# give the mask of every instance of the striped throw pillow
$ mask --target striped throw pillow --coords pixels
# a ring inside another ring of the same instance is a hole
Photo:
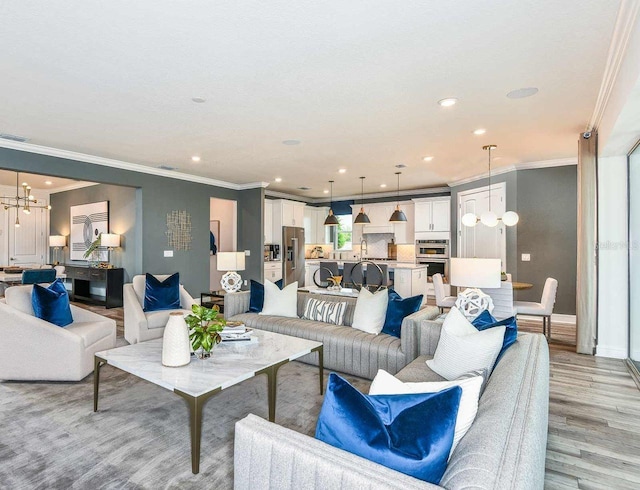
[[[338,325],[343,325],[344,316],[347,306],[347,302],[332,302],[310,298],[309,298],[306,303],[302,318],[305,319]]]

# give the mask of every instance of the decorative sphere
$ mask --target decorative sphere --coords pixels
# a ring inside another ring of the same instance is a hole
[[[481,216],[481,222],[486,226],[491,227],[495,227],[498,223],[498,219],[496,214],[492,211],[484,212]]]
[[[472,213],[466,213],[466,214],[462,216],[461,221],[463,225],[468,227],[472,227],[476,226],[477,222],[476,214]]]
[[[512,211],[508,211],[503,215],[502,219],[503,223],[507,226],[513,226],[517,224],[519,220],[519,216],[516,212]]]
[[[492,312],[494,307],[494,305],[491,297],[479,289],[475,288],[469,288],[458,294],[455,304],[456,308],[470,320],[476,317],[485,310]]]

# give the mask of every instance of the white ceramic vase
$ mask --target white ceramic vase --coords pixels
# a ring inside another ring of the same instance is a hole
[[[164,329],[162,353],[162,365],[170,367],[177,367],[189,364],[191,358],[190,354],[191,350],[189,336],[189,330],[182,313],[176,312],[172,312]]]

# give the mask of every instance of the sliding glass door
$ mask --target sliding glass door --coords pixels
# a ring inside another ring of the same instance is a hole
[[[633,365],[640,371],[640,251],[640,141],[629,155],[628,168],[629,224],[629,349],[629,357]]]

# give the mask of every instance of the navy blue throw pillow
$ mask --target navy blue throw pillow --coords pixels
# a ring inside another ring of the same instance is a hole
[[[419,295],[403,299],[396,291],[389,287],[388,291],[389,297],[384,326],[381,332],[400,338],[401,336],[401,328],[402,322],[406,316],[410,315],[418,311],[422,303],[423,295]]]
[[[250,284],[250,301],[249,312],[254,312],[258,313],[262,311],[264,303],[264,285],[261,283],[251,279]],[[283,289],[283,278],[275,282],[279,289]]]
[[[48,288],[43,287],[38,284],[34,284],[32,292],[32,306],[36,317],[61,327],[65,327],[73,322],[68,293],[64,285],[60,279],[56,279]]]
[[[452,446],[456,421],[462,390],[458,385],[435,393],[396,395],[364,395],[335,373],[330,373],[326,393],[317,424],[315,437],[326,443],[403,473],[437,485],[446,469],[449,452]]]
[[[517,329],[516,317],[515,316],[499,321],[494,318],[488,310],[485,310],[477,316],[472,322],[473,326],[480,331],[499,326],[505,326],[505,333],[502,347],[497,359],[496,365],[504,353],[517,339],[518,334]]]
[[[162,310],[180,309],[180,290],[179,273],[175,273],[161,281],[147,272],[145,287],[144,306],[143,310],[146,312]]]

